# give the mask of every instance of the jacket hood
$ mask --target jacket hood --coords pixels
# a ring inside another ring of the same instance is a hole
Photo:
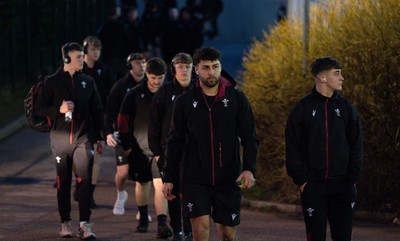
[[[233,87],[235,87],[237,84],[236,80],[232,77],[229,73],[222,69],[221,73],[221,77],[223,77],[230,82]]]

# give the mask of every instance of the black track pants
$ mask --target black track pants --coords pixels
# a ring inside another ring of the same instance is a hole
[[[86,136],[81,137],[70,145],[68,137],[56,135],[58,133],[51,133],[50,137],[51,139],[51,146],[54,160],[56,164],[57,178],[57,194],[58,206],[61,222],[63,222],[71,220],[70,214],[71,210],[71,191],[72,171],[72,167],[74,164],[77,181],[79,185],[77,185],[79,212],[79,221],[89,221],[91,213],[90,206],[91,191],[90,187],[91,181],[91,173],[93,161],[93,149],[91,144],[88,140]]]
[[[308,182],[305,187],[301,196],[303,213],[306,227],[307,241],[326,241],[326,233],[327,221],[329,221],[332,241],[350,241],[352,236],[353,214],[356,197],[356,189],[354,185],[349,183],[336,184],[332,186],[325,184]]]

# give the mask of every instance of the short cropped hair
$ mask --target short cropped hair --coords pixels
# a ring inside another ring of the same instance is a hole
[[[102,44],[100,39],[98,37],[94,36],[88,36],[84,39],[83,43],[83,47],[84,49],[89,47],[89,45],[94,47],[100,49],[102,48]]]
[[[335,59],[331,57],[321,57],[323,58],[318,58],[313,61],[310,65],[310,69],[312,74],[314,77],[317,75],[321,72],[326,70],[337,69],[342,69],[342,65]]]
[[[83,48],[79,43],[73,42],[69,43],[67,43],[63,45],[61,49],[63,59],[64,58],[69,55],[68,54],[68,53],[74,51],[83,51]]]
[[[131,61],[136,60],[145,60],[146,58],[144,54],[142,53],[136,53],[138,52],[129,54],[126,60],[126,61],[128,65]]]
[[[193,59],[192,58],[189,54],[185,53],[179,53],[175,55],[172,61],[172,64],[191,64],[193,63]]]
[[[155,58],[151,58],[146,64],[146,72],[150,74],[159,75],[163,75],[167,73],[167,64],[162,59],[158,57],[153,57]]]
[[[210,61],[214,61],[217,60],[221,61],[221,54],[216,48],[212,47],[206,47],[199,49],[195,52],[193,60],[195,65],[199,64],[202,60]]]

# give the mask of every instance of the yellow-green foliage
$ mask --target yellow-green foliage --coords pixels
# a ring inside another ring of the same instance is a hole
[[[400,208],[400,161],[399,157],[400,145],[400,59],[400,0],[329,0],[322,3],[313,4],[310,16],[308,63],[320,56],[333,56],[343,64],[344,86],[343,95],[353,103],[360,112],[364,129],[364,168],[359,187],[360,204],[363,209],[380,210],[391,205]],[[304,54],[303,47],[303,25],[295,20],[276,25],[261,41],[255,41],[243,62],[245,69],[243,73],[243,88],[252,104],[256,119],[257,130],[261,145],[258,165],[257,178],[268,195],[268,199],[293,202],[298,201],[298,191],[286,175],[285,164],[284,128],[288,114],[297,100],[309,92],[314,83],[308,72],[304,78],[302,71]]]

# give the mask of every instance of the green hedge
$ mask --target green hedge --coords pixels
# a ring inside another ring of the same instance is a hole
[[[344,84],[342,94],[353,103],[360,112],[364,130],[364,168],[359,185],[359,208],[364,210],[379,211],[400,211],[400,113],[399,109],[400,103],[400,2],[396,0],[329,0],[324,3],[317,3],[312,6],[310,13],[308,64],[316,57],[329,56],[337,58],[343,65]],[[284,128],[288,114],[298,100],[310,91],[314,83],[309,73],[303,77],[303,25],[294,19],[275,26],[261,41],[254,41],[244,60],[243,88],[252,104],[256,119],[257,130],[261,143],[257,175],[259,185],[258,194],[263,199],[295,203],[299,202],[298,190],[287,176],[285,168]]]

